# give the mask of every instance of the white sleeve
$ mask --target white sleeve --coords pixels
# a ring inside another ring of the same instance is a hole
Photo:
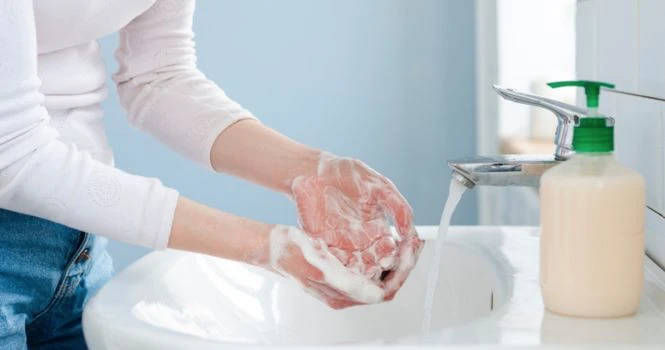
[[[114,76],[121,102],[127,112],[131,124],[151,134],[176,151],[212,170],[210,154],[214,142],[224,129],[241,119],[254,118],[251,113],[232,100],[214,83],[209,80],[197,69],[192,27],[192,23],[195,4],[194,0],[158,0],[151,8],[128,24],[120,32],[120,43],[116,55],[120,68]]]
[[[77,150],[75,145],[58,140],[58,132],[48,125],[49,115],[43,104],[44,97],[39,91],[41,82],[37,74],[37,55],[35,21],[32,1],[20,0],[0,0],[0,208],[43,218],[78,229],[135,244],[155,248],[163,248],[167,245],[178,195],[176,191],[164,187],[158,180],[131,175],[92,159],[88,153]]]

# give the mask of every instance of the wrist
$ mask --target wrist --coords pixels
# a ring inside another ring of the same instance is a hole
[[[274,225],[267,224],[220,211],[180,196],[176,210],[169,242],[169,248],[184,250],[257,265],[269,261],[269,234]]]
[[[249,235],[242,240],[242,246],[238,249],[243,252],[238,260],[244,263],[264,268],[270,265],[270,233],[275,226],[275,225],[256,222],[252,222],[251,227],[248,229]]]
[[[311,176],[316,175],[320,157],[321,151],[295,141],[253,120],[237,122],[224,131],[216,140],[211,151],[211,161],[216,171],[234,175],[288,195],[291,195],[291,185],[294,179],[299,176]]]
[[[294,157],[286,167],[288,170],[287,175],[283,182],[284,186],[282,192],[288,195],[292,195],[292,188],[294,180],[299,177],[308,177],[317,175],[321,156],[323,152],[319,150],[306,148],[293,155]]]

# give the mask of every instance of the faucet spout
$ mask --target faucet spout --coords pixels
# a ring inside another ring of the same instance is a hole
[[[466,177],[460,172],[456,170],[453,170],[452,174],[452,178],[457,181],[463,185],[468,189],[472,189],[474,188],[476,184],[471,180]]]
[[[476,157],[450,161],[449,165],[453,171],[453,178],[465,185],[468,188],[472,188],[478,185],[485,186],[511,186],[538,187],[540,183],[540,178],[544,172],[561,162],[552,155],[503,155],[491,157]]]

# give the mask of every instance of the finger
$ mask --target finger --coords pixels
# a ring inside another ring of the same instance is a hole
[[[380,282],[382,272],[394,268],[397,261],[397,247],[393,236],[385,236],[378,239],[369,247],[362,251],[344,252],[348,259],[344,264],[349,270],[363,275],[376,283]]]
[[[408,278],[416,263],[417,259],[422,247],[422,242],[416,239],[413,239],[403,246],[400,253],[400,261],[398,265],[384,280],[385,291],[386,295],[384,300],[388,301],[392,300]]]
[[[373,246],[373,251],[377,262],[379,267],[383,270],[390,270],[395,267],[397,262],[398,248],[394,238],[391,236],[386,236],[376,241],[376,242]]]
[[[358,242],[356,242],[361,240],[355,233],[350,231],[346,229],[333,229],[335,228],[318,233],[317,236],[326,243],[329,247],[333,247],[337,249],[349,252],[357,250]]]
[[[338,300],[328,300],[326,302],[328,306],[336,310],[339,310],[352,307],[354,306],[363,305],[352,301]]]
[[[368,249],[360,254],[361,256],[362,267],[363,271],[363,275],[372,280],[377,281],[380,277],[381,269],[377,262],[375,253]]]
[[[389,180],[385,179],[386,183],[382,188],[377,191],[376,195],[379,206],[383,208],[385,214],[387,214],[394,222],[400,237],[405,238],[410,236],[413,225],[413,211],[406,200]]]
[[[326,185],[323,180],[308,178],[298,178],[294,180],[293,193],[299,215],[300,222],[304,229],[312,237],[322,239],[330,245],[346,250],[351,250],[360,238],[357,234],[341,235],[338,231],[349,231],[356,226],[360,228],[360,214],[356,204],[337,189]],[[357,223],[354,227],[353,223]]]
[[[341,300],[333,298],[329,296],[324,292],[314,287],[307,287],[303,286],[303,290],[318,300],[324,303],[331,308],[337,310],[357,305],[350,301]]]
[[[390,224],[383,212],[381,215],[375,218],[366,221],[362,223],[362,227],[360,229],[362,233],[357,235],[364,237],[364,246],[358,248],[363,250],[369,248],[373,244],[383,237],[391,237],[392,233],[390,228]]]
[[[336,247],[329,247],[330,252],[340,261],[343,265],[348,266],[350,258],[350,255],[348,251],[343,249],[340,249]]]
[[[271,257],[271,267],[276,271],[294,280],[302,285],[309,279],[314,280],[322,280],[324,275],[320,268],[311,264],[304,253],[302,244],[309,246],[312,252],[319,251],[325,247],[325,244],[317,240],[311,239],[305,235],[302,231],[298,230],[298,235],[304,237],[300,237],[301,242],[288,242],[275,257]]]
[[[352,251],[350,252],[349,253],[349,260],[347,264],[345,265],[347,269],[355,273],[362,274],[364,273],[364,265],[363,267],[361,252],[357,251]]]
[[[324,301],[331,307],[335,309],[340,309],[363,304],[356,302],[352,300],[326,285],[326,284],[314,281],[309,281],[311,288],[325,297]]]
[[[286,227],[276,226],[271,233],[271,243],[280,246],[275,252],[271,252],[271,266],[274,270],[295,281],[311,294],[321,298],[332,307],[337,308],[349,307],[354,302],[366,303],[383,301],[383,290],[379,287],[366,280],[360,275],[354,274],[344,268],[342,264],[329,250],[324,242],[310,238],[306,233],[293,227]],[[325,289],[320,284],[326,285]]]
[[[349,299],[357,302],[367,304],[381,302],[384,298],[384,290],[362,274],[350,270],[343,266],[337,259],[329,263],[324,272],[324,278],[322,282],[326,284],[331,288],[335,290]]]
[[[367,222],[358,222],[355,220],[351,222],[347,222],[343,227],[336,229],[327,231],[320,234],[321,238],[327,243],[329,247],[345,251],[349,253],[357,251],[364,251],[370,248],[380,239],[387,236],[392,236],[387,220],[383,218]]]
[[[397,268],[390,273],[384,281],[385,285],[385,296],[384,300],[388,301],[393,299],[397,292],[402,286],[415,266],[424,242],[416,237],[411,237],[408,240],[401,242],[399,249],[399,262]]]
[[[375,240],[370,246],[363,250],[342,250],[335,247],[329,247],[330,251],[350,270],[357,273],[362,274],[366,277],[376,282],[380,279],[382,271],[391,269],[395,266],[397,259],[397,246],[394,237],[389,235],[385,235]]]
[[[297,265],[291,264],[289,258],[285,261],[281,262],[279,266],[280,271],[299,285],[309,294],[324,302],[333,309],[342,309],[361,304],[350,299],[339,292],[325,285],[326,283],[316,282],[325,280],[324,274],[319,270],[305,261]],[[285,271],[291,271],[289,274]],[[295,254],[299,254],[297,251]]]
[[[392,235],[387,220],[384,217],[367,222],[360,222],[354,218],[349,218],[344,224],[340,224],[338,228],[332,228],[318,234],[318,236],[328,244],[328,246],[347,251],[363,251],[371,247],[372,244],[382,237]]]

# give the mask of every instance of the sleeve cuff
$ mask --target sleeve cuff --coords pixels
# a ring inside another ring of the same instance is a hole
[[[206,168],[210,170],[215,171],[211,159],[211,154],[213,146],[218,137],[229,127],[238,122],[244,120],[250,119],[255,120],[259,120],[248,111],[245,110],[245,113],[235,116],[231,118],[225,118],[220,120],[221,122],[217,124],[214,128],[212,128],[208,136],[202,149],[203,153],[201,154],[201,158],[206,160],[204,164]]]
[[[155,250],[162,250],[167,248],[169,241],[175,213],[179,197],[179,193],[175,190],[166,187],[166,194],[163,203],[162,212],[163,214],[158,229],[158,233],[152,246]]]

